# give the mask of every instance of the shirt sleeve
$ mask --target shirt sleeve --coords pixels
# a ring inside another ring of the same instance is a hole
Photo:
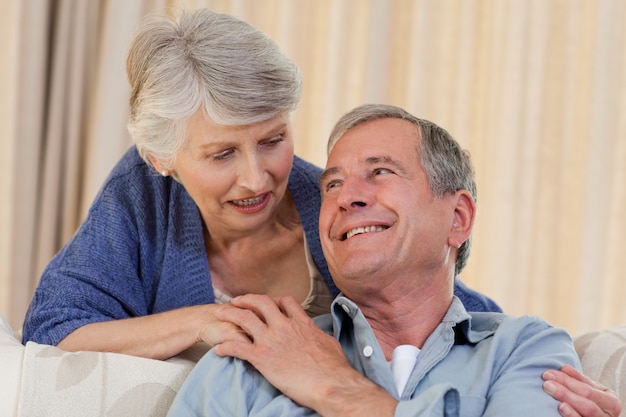
[[[494,343],[500,347],[493,356],[492,378],[487,393],[485,410],[480,416],[487,417],[499,417],[505,415],[510,417],[547,416],[559,417],[558,402],[544,391],[541,375],[547,369],[559,369],[566,363],[580,370],[581,366],[569,335],[564,329],[553,327],[544,321],[535,317],[525,316],[508,322],[502,332],[497,332],[494,337],[499,339]],[[515,334],[519,336],[510,337]]]
[[[291,417],[318,416],[313,410],[297,405],[274,388],[252,367],[245,362],[234,358],[222,358],[209,351],[198,363],[191,372],[179,390],[166,417],[234,416],[269,417]],[[460,402],[458,392],[448,383],[434,386],[414,400],[399,403],[395,413],[395,417],[460,417]]]
[[[296,404],[277,390],[248,363],[235,358],[218,356],[211,350],[197,363],[179,390],[168,412],[167,417],[220,416],[257,417],[294,417],[317,416],[314,411]]]

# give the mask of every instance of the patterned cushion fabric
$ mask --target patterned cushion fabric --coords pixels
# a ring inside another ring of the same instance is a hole
[[[626,326],[621,326],[582,334],[574,339],[575,347],[581,361],[584,373],[591,378],[596,380],[613,390],[617,395],[621,401],[624,407],[626,407]]]
[[[160,361],[114,353],[84,352],[69,353],[55,347],[28,342],[25,348],[18,417],[44,416],[83,417],[98,417],[102,416],[119,417],[125,416],[142,417],[165,416],[180,386],[194,365],[193,361],[175,358],[165,361]]]

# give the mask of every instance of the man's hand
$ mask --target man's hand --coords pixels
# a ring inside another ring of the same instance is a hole
[[[227,340],[215,347],[215,352],[221,356],[233,356],[249,362],[274,386],[297,403],[315,410],[323,416],[346,415],[392,415],[397,402],[381,388],[352,368],[337,340],[324,332],[309,318],[300,305],[293,297],[285,297],[275,301],[267,296],[250,294],[234,298],[231,308],[220,309],[215,313],[218,319],[232,323],[242,329],[248,336],[247,340],[237,339]],[[368,401],[363,399],[371,400],[371,404],[364,407]]]
[[[551,370],[547,371],[543,374],[544,384],[544,390],[553,397],[561,402],[559,409],[560,414],[565,417],[619,417],[621,410],[621,403],[613,391],[583,375],[569,365],[565,365],[558,371]]]

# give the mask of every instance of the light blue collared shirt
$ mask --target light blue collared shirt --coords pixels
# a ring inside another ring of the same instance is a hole
[[[456,296],[441,323],[429,337],[421,350],[414,368],[402,393],[397,392],[389,365],[367,321],[357,306],[350,300],[340,295],[333,302],[330,314],[318,317],[316,321],[321,328],[338,339],[348,359],[354,368],[382,387],[399,402],[395,412],[396,417],[438,416],[457,417],[491,416],[496,417],[560,416],[557,410],[558,402],[543,391],[541,374],[548,369],[558,369],[566,363],[580,369],[580,363],[573,346],[571,338],[565,330],[553,327],[538,317],[526,316],[518,318],[499,313],[468,313]],[[169,412],[169,417],[200,416],[240,416],[273,417],[316,416],[315,412],[296,404],[277,390],[248,363],[234,358],[220,358],[211,350],[196,365],[179,391]]]

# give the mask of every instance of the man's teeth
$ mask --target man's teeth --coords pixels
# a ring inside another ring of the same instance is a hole
[[[264,197],[259,197],[255,198],[240,200],[233,200],[232,203],[238,206],[250,206],[258,204],[262,201]]]
[[[384,230],[385,230],[385,228],[381,226],[368,226],[364,227],[360,227],[352,229],[347,232],[346,239],[348,239],[356,235],[365,233],[374,232],[380,232]]]

